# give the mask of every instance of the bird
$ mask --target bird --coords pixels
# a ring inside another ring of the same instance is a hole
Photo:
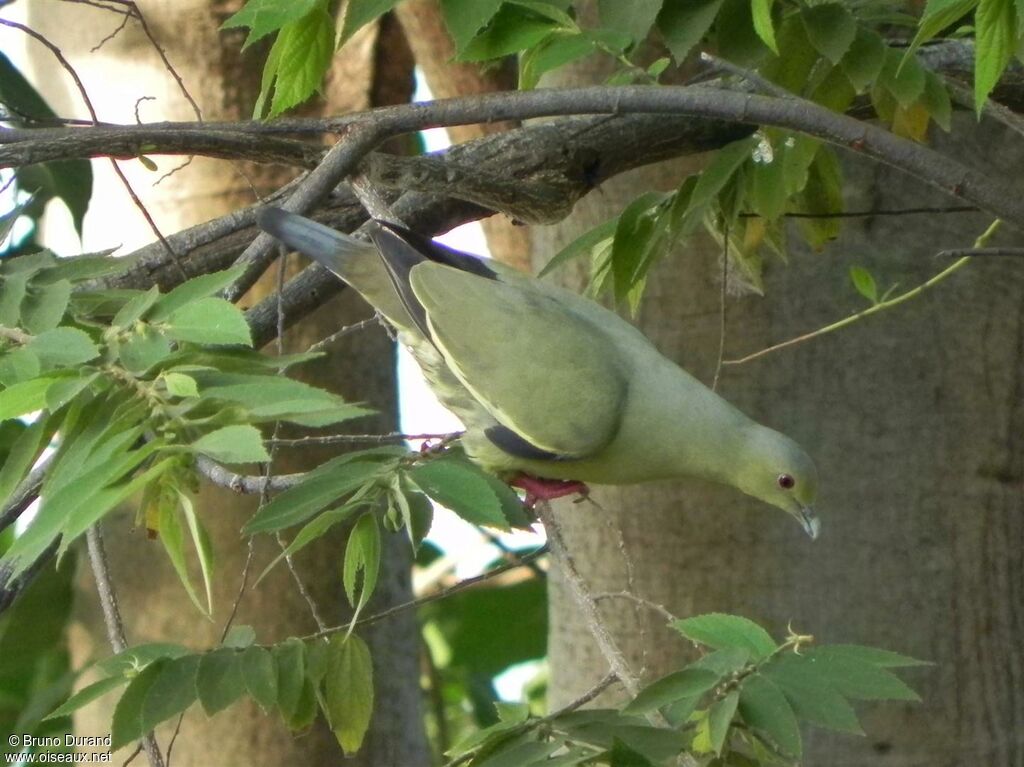
[[[525,490],[528,503],[586,491],[589,484],[626,485],[662,480],[700,478],[731,486],[792,516],[813,540],[821,531],[813,507],[819,483],[814,462],[793,439],[754,421],[658,351],[642,332],[613,311],[581,295],[496,262],[456,250],[392,222],[371,219],[365,227],[369,240],[359,239],[278,207],[266,206],[257,211],[257,226],[293,250],[312,258],[353,288],[396,329],[399,341],[409,348],[439,400],[463,421],[466,430],[461,439],[468,456],[484,469]]]

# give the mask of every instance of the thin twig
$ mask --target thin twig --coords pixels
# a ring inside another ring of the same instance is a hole
[[[737,359],[724,361],[724,365],[739,365],[778,351],[844,328],[875,314],[903,303],[913,298],[946,279],[971,261],[973,256],[963,256],[922,284],[897,296],[877,303],[862,311],[814,331],[790,339]],[[976,241],[977,247],[971,251],[976,252],[994,233],[1002,222],[997,218]]]
[[[393,606],[373,615],[362,618],[355,622],[354,627],[364,626],[384,620],[411,609],[416,609],[426,604],[441,600],[453,594],[493,579],[511,570],[527,566],[548,552],[548,546],[544,545],[525,555],[518,556],[516,560],[495,568],[477,576],[466,578],[451,586],[432,594],[427,595]],[[305,641],[324,638],[332,634],[349,630],[349,623],[341,625],[329,627],[316,633],[301,637]]]
[[[935,258],[988,257],[1019,257],[1024,256],[1024,248],[1000,247],[1002,248],[977,248],[955,249],[945,250],[938,253]]]
[[[708,66],[710,72],[719,74],[723,73],[732,75],[747,81],[756,89],[768,95],[780,98],[796,98],[797,95],[766,79],[754,71],[744,68],[706,52],[701,52],[700,57],[701,62]]]
[[[399,432],[393,432],[384,434],[345,434],[309,436],[298,438],[269,439],[267,444],[292,447],[303,447],[315,445],[323,445],[357,443],[379,443],[428,440],[439,440],[450,441],[462,435],[464,432],[407,434]]]
[[[630,696],[636,696],[640,688],[639,679],[632,671],[625,657],[604,623],[588,586],[576,568],[575,564],[565,544],[560,528],[555,520],[549,503],[541,502],[536,506],[547,533],[548,542],[553,558],[561,570],[574,600],[581,611],[590,631],[609,666]]]
[[[720,294],[720,311],[719,344],[715,370],[711,390],[716,391],[719,382],[723,364],[725,348],[727,324],[727,299],[729,244],[729,228],[727,224],[724,229]]]
[[[594,601],[598,602],[611,599],[626,599],[634,602],[639,605],[646,607],[658,613],[669,622],[673,622],[679,619],[662,605],[639,596],[632,592],[626,590],[618,592],[606,592],[594,594]]]
[[[121,617],[113,584],[111,580],[100,527],[99,522],[86,530],[87,546],[91,568],[94,576],[103,614],[109,642],[115,654],[122,652],[128,647],[123,621]],[[165,767],[154,732],[151,731],[140,739],[141,745],[147,756],[151,767]]]
[[[353,333],[357,332],[365,328],[377,325],[382,321],[380,315],[375,313],[374,316],[344,327],[309,347],[306,352],[319,352],[341,338]],[[278,295],[282,295],[280,291]]]

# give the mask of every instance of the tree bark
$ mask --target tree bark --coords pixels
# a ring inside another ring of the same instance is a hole
[[[750,415],[791,435],[815,456],[821,475],[822,538],[813,544],[789,518],[732,490],[695,482],[598,489],[594,497],[608,511],[562,503],[556,511],[576,563],[595,593],[631,590],[681,616],[724,610],[762,621],[779,637],[788,624],[825,642],[855,642],[885,647],[937,663],[906,676],[923,697],[921,704],[885,703],[861,707],[866,739],[808,731],[805,764],[917,767],[1018,766],[1024,763],[1024,649],[1020,605],[1024,575],[1024,328],[1024,264],[1011,258],[974,262],[955,278],[915,300],[863,323],[741,366],[725,368],[718,391]],[[810,253],[792,237],[788,264],[768,262],[764,297],[729,293],[725,358],[736,357],[822,326],[863,307],[847,276],[850,265],[865,265],[885,287],[894,282],[908,289],[947,265],[926,257],[944,248],[968,246],[989,222],[974,214],[871,218],[844,222],[844,234],[823,253]],[[720,339],[721,253],[704,238],[696,238],[655,269],[637,323],[658,347],[708,384],[713,378]],[[555,709],[591,687],[608,670],[557,572],[550,587],[550,704]],[[689,650],[660,617],[627,601],[604,601],[603,616],[636,672],[652,678],[678,667]],[[685,167],[678,164],[615,179],[581,202],[563,226],[534,230],[535,254],[546,257],[643,191],[677,184]],[[846,163],[850,209],[887,209],[945,204],[935,194],[890,169],[860,161]],[[935,136],[943,150],[992,170],[1024,161],[1019,142],[965,119],[952,137]],[[565,84],[590,83],[590,73],[576,71]]]
[[[175,640],[199,651],[215,645],[237,594],[249,551],[238,531],[255,509],[255,499],[204,485],[196,506],[212,537],[217,555],[214,622],[204,621],[190,604],[158,541],[147,540],[126,515],[111,517],[105,525],[108,553],[130,643]],[[141,120],[194,119],[193,113],[137,26],[131,23],[96,53],[89,50],[119,23],[120,17],[85,5],[32,6],[31,26],[59,45],[79,71],[103,119],[132,120],[137,98],[156,95],[157,103],[138,102]],[[240,3],[148,2],[143,9],[151,28],[209,119],[245,119],[249,114],[259,86],[263,56],[240,52],[240,33],[220,34],[219,25]],[[340,759],[340,747],[322,720],[302,737],[292,737],[276,716],[267,716],[247,701],[209,720],[196,706],[185,717],[172,754],[175,766],[329,763]],[[353,765],[421,765],[430,762],[419,706],[418,627],[410,612],[367,634],[375,662],[377,707],[369,735]],[[198,159],[154,188],[158,176],[131,162],[121,163],[161,229],[168,233],[255,202],[257,191],[269,191],[289,179],[291,170]],[[411,91],[411,58],[396,25],[378,35],[376,28],[365,29],[338,58],[325,95],[330,109],[336,112],[407,100]],[[379,327],[335,345],[330,356],[304,368],[303,378],[357,400],[367,400],[381,412],[364,428],[391,431],[396,422],[392,345]],[[251,583],[280,549],[270,537],[255,538],[248,589],[240,604],[235,624],[253,624],[262,643],[315,631],[316,625],[287,568],[281,565],[254,590]],[[103,162],[97,164],[97,186],[86,228],[87,250],[119,243],[129,247],[151,241],[154,236]],[[298,572],[329,625],[340,623],[346,612],[339,578],[344,534],[331,536],[296,557]],[[344,325],[372,314],[354,293],[346,291],[287,334],[284,351],[301,351]],[[71,645],[76,665],[109,654],[90,577],[83,572]],[[410,550],[403,536],[389,536],[376,600],[378,608],[410,599]],[[35,59],[45,95],[61,115],[81,114],[79,97],[54,75],[54,63],[43,55]],[[107,698],[82,710],[75,723],[79,734],[108,732],[114,701]],[[324,449],[282,455],[274,469],[284,473],[308,469],[330,456]],[[249,303],[276,289],[276,267],[246,297]],[[113,205],[122,211],[115,234],[98,218]],[[174,722],[158,729],[159,744],[166,753]],[[377,55],[382,45],[390,51],[386,58]],[[288,270],[298,270],[293,256]]]

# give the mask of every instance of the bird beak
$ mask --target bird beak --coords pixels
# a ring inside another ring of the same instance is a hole
[[[816,539],[820,532],[820,521],[811,507],[801,506],[797,514],[797,518],[804,530],[812,540]]]

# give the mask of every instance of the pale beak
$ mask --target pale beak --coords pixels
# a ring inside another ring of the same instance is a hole
[[[797,518],[804,530],[812,540],[816,539],[820,532],[820,521],[811,507],[801,506],[798,511]]]

